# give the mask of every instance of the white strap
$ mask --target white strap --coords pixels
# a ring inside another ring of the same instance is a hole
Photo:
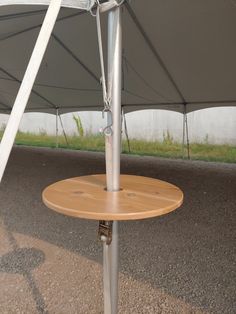
[[[109,88],[107,88],[104,60],[103,48],[102,37],[101,29],[100,12],[100,6],[99,2],[98,5],[96,15],[97,28],[98,42],[100,60],[101,70],[101,80],[103,92],[103,105],[104,103],[103,118],[106,111],[110,118],[106,120],[111,122],[107,123],[106,127],[101,129],[101,130],[107,138],[111,136],[112,134],[112,126],[113,124],[111,110],[111,104],[112,86],[113,82],[112,79],[109,83]],[[108,79],[113,77],[112,72],[113,74],[113,65],[111,68],[111,73],[109,73],[108,78]]]
[[[100,8],[99,4],[97,8],[96,19],[97,27],[98,43],[100,60],[101,72],[101,80],[103,91],[103,95],[104,109],[108,109],[110,100],[108,94],[106,82],[105,68],[104,63],[103,47],[102,40],[101,28],[100,13]]]

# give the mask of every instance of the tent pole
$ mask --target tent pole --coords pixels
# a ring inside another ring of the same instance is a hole
[[[124,129],[126,137],[128,147],[128,151],[129,153],[131,152],[130,143],[128,132],[126,117],[124,110],[123,109],[124,123]]]
[[[24,112],[31,92],[41,63],[45,52],[54,26],[59,12],[62,0],[51,0],[50,4],[48,9],[32,54],[27,68],[22,82],[13,107],[9,120],[0,145],[0,183],[4,173],[14,142],[19,126],[22,117]]]
[[[59,146],[58,135],[58,107],[56,110],[56,148],[60,147]]]
[[[182,159],[184,159],[185,155],[185,116],[186,114],[185,109],[185,105],[184,105],[183,120],[183,128],[182,143]]]
[[[111,109],[112,113],[108,112],[108,124],[112,123],[112,133],[110,136],[106,136],[106,161],[107,183],[107,191],[119,191],[120,187],[120,163],[121,141],[121,79],[122,73],[121,69],[122,55],[122,40],[121,17],[121,13],[120,6],[109,11],[108,16],[108,89],[111,88]],[[114,221],[112,224],[112,240],[110,244],[104,244],[104,272],[103,276],[104,280],[104,314],[117,314],[118,310],[118,222]],[[116,197],[116,193],[113,193],[114,201]]]
[[[60,113],[59,115],[58,115],[61,126],[63,133],[67,146],[68,148],[69,146],[69,144],[67,136],[65,130],[61,117]]]
[[[190,149],[189,136],[188,123],[188,119],[186,111],[185,113],[185,118],[186,132],[187,148],[187,156],[189,160],[190,158]]]
[[[122,65],[122,45],[121,22],[121,11],[120,7],[118,7],[109,12],[108,21],[108,31],[112,32],[112,36],[109,36],[112,41],[112,45],[111,49],[110,48],[111,45],[109,44],[108,54],[112,53],[110,50],[113,49],[113,59],[110,63],[112,63],[112,72],[111,74],[113,83],[112,84],[112,100],[113,130],[113,148],[112,146],[113,154],[113,163],[112,167],[113,169],[112,173],[113,177],[113,182],[112,187],[113,191],[120,191],[120,164],[121,142],[121,79],[122,73],[121,69]]]
[[[112,102],[113,128],[113,157],[113,168],[112,172],[113,182],[112,187],[113,191],[120,191],[120,164],[121,142],[121,92],[122,70],[122,37],[121,14],[121,8],[117,7],[108,13],[108,32],[111,33],[108,37],[108,39],[112,40],[112,43],[108,44],[108,54],[114,59],[109,61],[112,66],[113,70],[111,74],[111,78],[113,82],[112,87]],[[113,228],[112,241],[110,250],[111,290],[111,296],[112,314],[118,313],[118,222],[114,220],[113,224]],[[113,57],[111,54],[113,49]],[[114,199],[116,196],[114,192]]]

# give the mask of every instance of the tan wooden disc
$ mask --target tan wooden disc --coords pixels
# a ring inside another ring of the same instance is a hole
[[[121,175],[121,190],[117,192],[107,192],[105,188],[106,186],[106,175],[93,175],[77,177],[57,182],[49,186],[43,192],[43,201],[47,207],[65,215],[81,218],[100,220],[131,220],[148,218],[158,216],[169,213],[179,207],[183,201],[183,193],[179,188],[169,183],[156,179],[145,177],[129,175]]]

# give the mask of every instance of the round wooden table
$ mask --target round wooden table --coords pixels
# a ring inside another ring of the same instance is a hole
[[[118,221],[123,220],[131,220],[149,218],[166,214],[178,208],[183,203],[183,193],[179,188],[169,183],[159,180],[145,177],[129,175],[120,175],[120,182],[121,189],[116,192],[110,192],[106,190],[106,175],[103,174],[99,175],[91,175],[72,178],[54,183],[45,189],[42,196],[46,206],[62,214],[80,218],[99,220],[99,237],[103,242],[103,264],[104,298],[104,314],[116,314],[118,305]]]
[[[74,217],[98,220],[114,221],[118,220],[134,220],[154,217],[169,213],[179,207],[183,201],[183,193],[179,188],[169,183],[156,179],[145,177],[129,175],[121,175],[121,190],[116,192],[110,192],[106,191],[106,176],[103,174],[99,175],[91,175],[72,178],[57,182],[46,188],[43,192],[43,201],[47,207],[60,213]]]

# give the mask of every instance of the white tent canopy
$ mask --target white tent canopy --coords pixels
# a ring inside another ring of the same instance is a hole
[[[214,106],[236,106],[236,42],[235,38],[236,20],[236,2],[228,0],[186,0],[172,1],[148,0],[150,1],[133,0],[125,3],[122,10],[123,26],[123,69],[122,104],[126,112],[142,109],[159,108],[183,112],[185,106],[186,112]],[[87,11],[77,8],[91,8],[95,1],[73,0],[63,0],[62,5],[66,7],[76,7],[77,9],[62,8],[52,35],[27,107],[27,111],[33,111],[55,113],[58,107],[61,113],[80,110],[99,110],[103,108],[100,78],[101,74],[97,38],[96,22],[94,17]],[[10,113],[42,23],[47,7],[36,5],[7,5],[8,3],[15,4],[31,3],[38,4],[48,4],[50,0],[3,0],[0,7],[0,113]],[[102,28],[104,49],[106,42],[106,27]],[[101,16],[103,26],[106,22],[106,18]]]

